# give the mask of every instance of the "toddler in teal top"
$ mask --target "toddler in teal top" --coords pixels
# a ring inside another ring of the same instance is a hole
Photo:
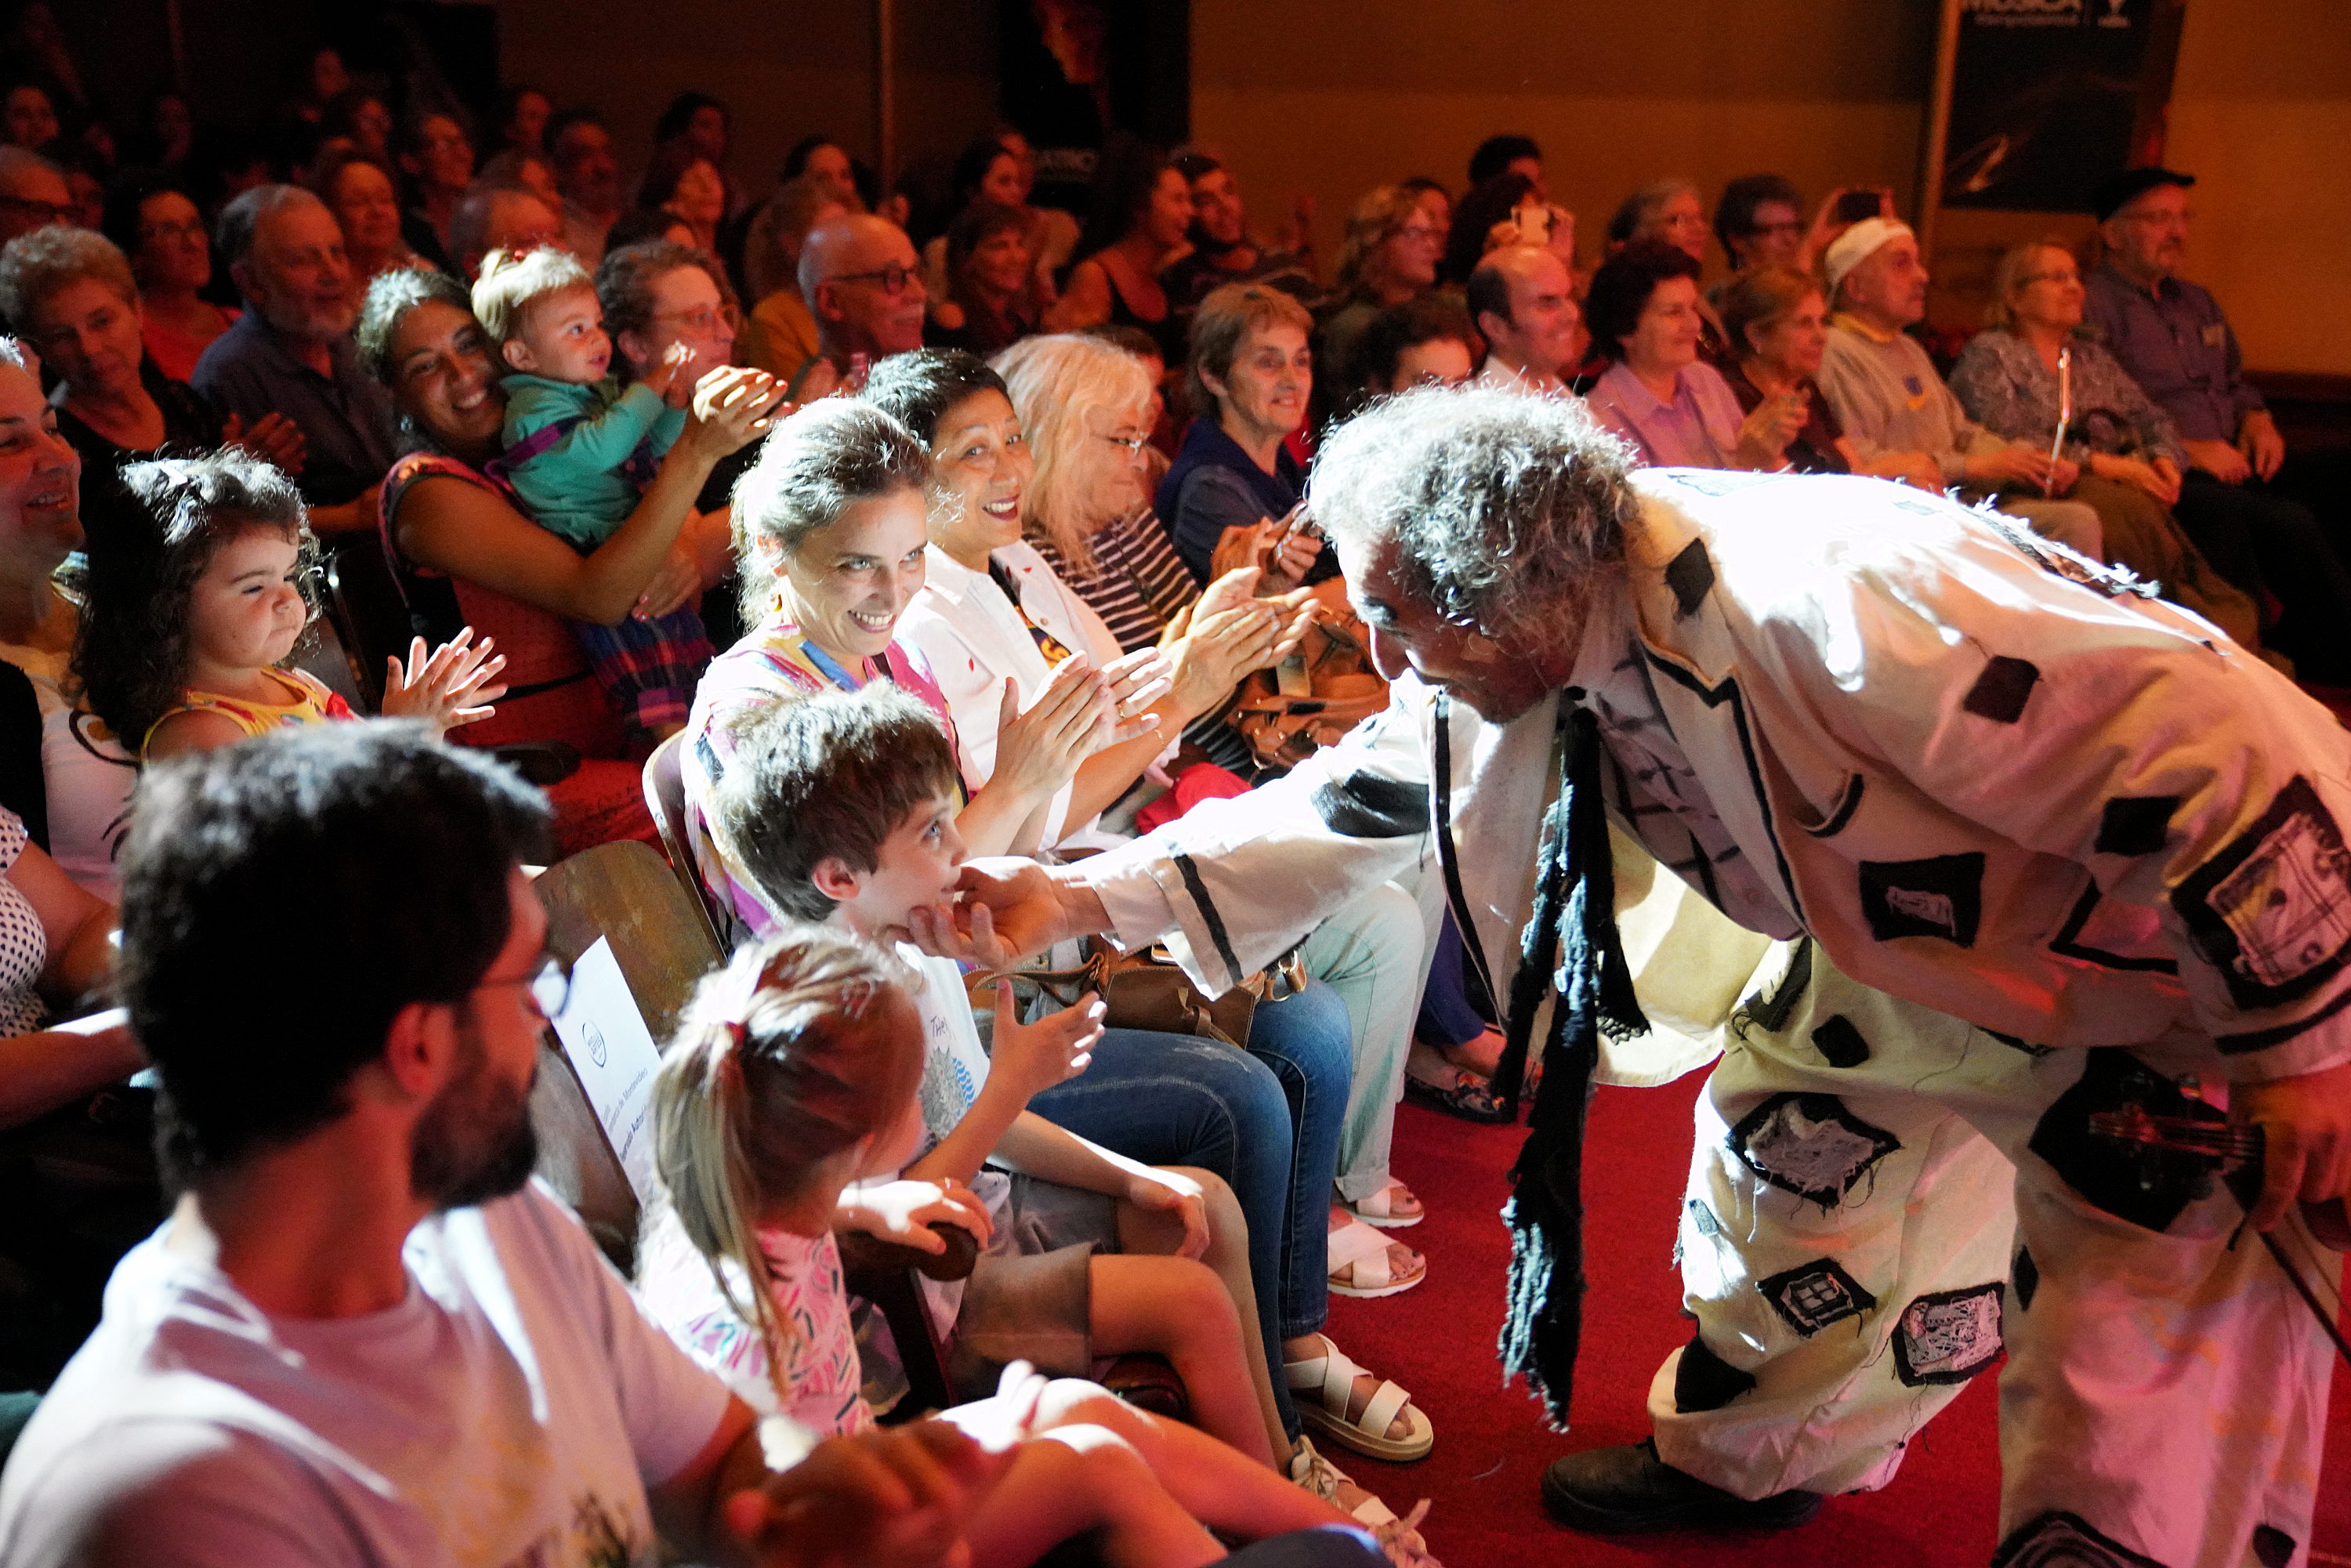
[[[545,246],[525,253],[494,253],[485,260],[471,296],[475,312],[506,367],[505,451],[491,469],[537,522],[585,556],[601,545],[628,519],[658,464],[682,431],[693,386],[691,352],[676,346],[650,376],[624,389],[609,371],[612,353],[591,277],[577,259],[558,248]],[[684,726],[695,682],[713,652],[698,615],[687,607],[659,617],[626,619],[616,627],[574,622],[596,674],[632,728],[654,740]]]

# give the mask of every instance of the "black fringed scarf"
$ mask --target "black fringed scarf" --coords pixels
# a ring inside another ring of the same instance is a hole
[[[1613,868],[1601,779],[1602,750],[1596,721],[1572,688],[1562,695],[1561,784],[1545,829],[1531,917],[1521,937],[1520,963],[1510,988],[1504,1050],[1493,1082],[1514,1113],[1522,1087],[1535,1015],[1546,992],[1557,991],[1527,1135],[1512,1171],[1513,1195],[1502,1211],[1514,1242],[1499,1350],[1506,1377],[1522,1375],[1559,1430],[1567,1427],[1584,1289],[1580,1178],[1586,1112],[1602,1036],[1625,1040],[1646,1031],[1614,921]]]

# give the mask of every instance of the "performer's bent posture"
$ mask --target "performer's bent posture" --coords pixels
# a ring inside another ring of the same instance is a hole
[[[1211,992],[1272,959],[1324,915],[1434,849],[1470,946],[1510,1009],[1512,1052],[1548,1046],[1511,1213],[1520,1236],[1504,1351],[1564,1416],[1579,1286],[1573,1174],[1589,1077],[1630,1077],[1634,1036],[1719,1044],[1679,1238],[1697,1335],[1656,1376],[1654,1446],[1568,1455],[1544,1479],[1553,1511],[1584,1525],[1793,1521],[1824,1491],[1882,1486],[1908,1436],[2004,1344],[2001,1563],[2273,1564],[2304,1559],[2329,1376],[2328,1343],[2226,1186],[2197,1166],[2100,1137],[2090,1118],[2129,1106],[2262,1127],[2268,1155],[2252,1223],[2294,1230],[2295,1206],[2351,1190],[2351,738],[2318,706],[2207,624],[1989,517],[1880,481],[1627,469],[1621,452],[1569,405],[1509,392],[1419,391],[1374,407],[1324,444],[1310,493],[1395,691],[1389,710],[1283,780],[1072,869],[981,862],[967,872],[967,910],[933,941],[992,957],[1087,931],[1169,944]],[[1640,884],[1646,862],[1614,856],[1635,921],[1614,927],[1606,817],[1753,938]]]

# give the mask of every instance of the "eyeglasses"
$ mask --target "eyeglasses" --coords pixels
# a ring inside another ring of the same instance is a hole
[[[1138,458],[1150,439],[1147,435],[1126,436],[1103,434],[1100,438],[1123,449],[1130,458]]]
[[[698,334],[713,333],[722,327],[731,332],[737,329],[740,319],[739,313],[734,307],[723,305],[716,308],[704,307],[689,312],[664,312],[655,314],[653,320],[673,323]]]
[[[1406,224],[1393,231],[1396,237],[1416,242],[1443,241],[1447,232],[1433,225]]]
[[[2071,269],[2064,271],[2048,271],[2027,274],[2019,279],[2021,286],[2043,282],[2064,284],[2080,282],[2079,272]]]
[[[877,283],[887,296],[894,298],[904,292],[909,281],[917,277],[915,271],[904,267],[894,265],[883,268],[858,273],[841,275],[824,280],[828,282],[869,281]]]
[[[520,987],[527,991],[531,1008],[544,1019],[550,1020],[562,1013],[568,1004],[571,982],[570,970],[560,961],[549,954],[528,977],[512,979],[483,982],[475,987],[476,992]]]
[[[10,195],[0,195],[0,207],[39,218],[39,226],[67,223],[78,215],[78,208],[70,204],[61,204]]]
[[[154,222],[141,225],[140,231],[142,239],[152,241],[188,237],[204,238],[207,232],[201,219],[193,219],[183,222]]]

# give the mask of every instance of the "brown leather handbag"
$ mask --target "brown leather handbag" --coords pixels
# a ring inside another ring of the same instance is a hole
[[[1127,954],[1098,938],[1089,938],[1085,961],[1077,967],[1059,970],[1019,970],[975,973],[967,978],[967,994],[977,1009],[992,1007],[996,981],[1011,980],[1016,1000],[1024,1005],[1040,997],[1065,1009],[1091,990],[1106,1002],[1105,1027],[1200,1036],[1241,1048],[1248,1040],[1257,1006],[1282,1001],[1304,988],[1307,978],[1302,959],[1295,949],[1219,998],[1208,998],[1192,983],[1162,946]]]
[[[1368,637],[1360,621],[1349,616],[1343,622],[1316,622],[1300,648],[1309,691],[1297,691],[1294,667],[1290,693],[1283,692],[1280,670],[1259,670],[1244,678],[1226,721],[1242,735],[1259,767],[1282,771],[1304,760],[1321,747],[1333,744],[1364,718],[1386,707],[1388,685],[1376,672],[1367,652]]]

